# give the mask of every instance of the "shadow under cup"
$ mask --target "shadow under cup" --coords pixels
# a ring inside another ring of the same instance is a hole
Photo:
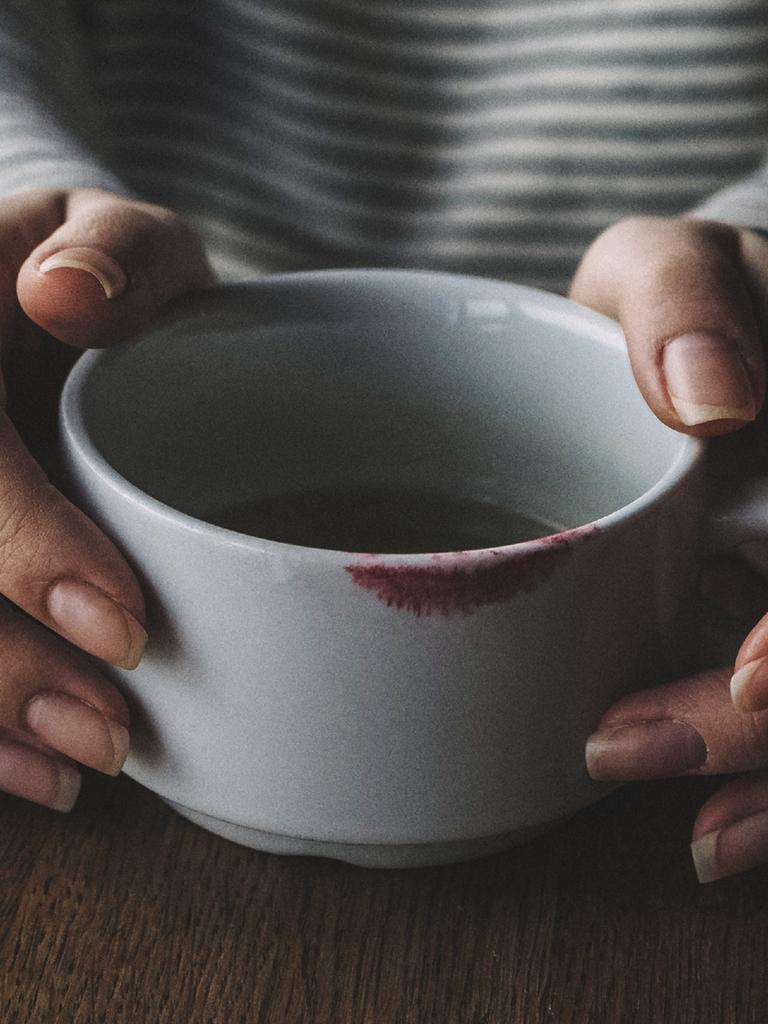
[[[67,384],[62,409],[64,445],[79,500],[125,552],[153,596],[152,642],[140,669],[119,678],[150,728],[136,738],[126,770],[200,824],[240,842],[281,852],[324,853],[363,863],[394,865],[452,860],[504,846],[594,800],[603,790],[585,776],[582,747],[601,713],[618,694],[661,676],[694,569],[700,514],[700,445],[661,426],[638,395],[617,326],[556,296],[481,279],[393,271],[356,271],[288,275],[202,293],[129,348],[85,355]],[[328,495],[342,493],[352,509],[359,494],[407,494],[438,518],[440,497],[521,513],[559,536],[506,547],[518,537],[500,538],[476,551],[414,553],[343,543],[317,548],[267,540],[208,525],[215,512],[300,494],[322,494],[321,515],[329,515]]]

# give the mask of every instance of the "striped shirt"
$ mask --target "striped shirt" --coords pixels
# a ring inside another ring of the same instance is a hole
[[[146,198],[182,212],[198,227],[223,278],[240,279],[267,271],[346,266],[408,266],[485,274],[564,291],[584,248],[605,226],[630,213],[678,214],[697,207],[706,215],[768,229],[768,179],[760,167],[768,142],[768,0],[21,0],[4,0],[0,8],[0,194],[41,187],[96,186]]]

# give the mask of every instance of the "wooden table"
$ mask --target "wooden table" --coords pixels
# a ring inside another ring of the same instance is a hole
[[[209,835],[180,818],[128,778],[108,779],[91,774],[73,814],[65,816],[0,796],[0,1019],[7,1024],[503,1024],[765,1024],[768,1011],[768,870],[702,887],[695,880],[687,848],[690,822],[713,782],[699,779],[628,786],[547,836],[512,852],[457,866],[383,873],[319,859],[282,858],[253,852]]]

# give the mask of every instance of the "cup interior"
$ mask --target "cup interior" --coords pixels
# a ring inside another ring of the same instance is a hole
[[[636,501],[670,472],[693,443],[663,426],[646,407],[633,380],[620,330],[609,320],[556,296],[509,284],[448,275],[390,271],[334,271],[271,277],[250,284],[214,288],[175,308],[162,323],[129,347],[87,354],[74,370],[63,397],[63,427],[77,445],[90,447],[116,473],[149,496],[189,516],[205,519],[212,507],[315,488],[385,486],[453,494],[526,512],[558,529],[597,520]]]

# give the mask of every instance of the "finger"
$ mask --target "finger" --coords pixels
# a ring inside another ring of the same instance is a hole
[[[129,747],[129,717],[125,701],[114,686],[96,670],[93,664],[71,649],[66,647],[30,619],[7,608],[0,609],[0,733],[4,738],[26,743],[44,753],[57,753],[111,775],[116,775],[123,766]]]
[[[80,791],[81,777],[72,760],[115,776],[124,762],[129,747],[128,712],[124,699],[111,682],[100,675],[92,664],[26,617],[3,605],[0,609],[0,790],[61,811],[70,811]]]
[[[81,512],[55,490],[25,448],[11,421],[0,413],[0,592],[35,618],[88,652],[124,668],[136,667],[146,643],[144,603],[138,583],[124,559],[104,534]]]
[[[210,282],[211,276],[202,245],[186,222],[166,209],[97,191],[77,189],[66,196],[62,223],[31,252],[18,273],[17,287],[18,299],[27,316],[55,337],[72,345],[105,347],[123,340],[145,327],[156,317],[164,305],[188,291]]]
[[[694,825],[691,849],[699,881],[708,882],[739,873],[768,862],[768,771],[751,774],[730,782],[715,793],[702,808]]]
[[[743,712],[753,712],[768,708],[768,616],[763,616],[753,628],[743,643],[737,655],[732,678],[730,682],[731,695],[734,706]]]
[[[587,253],[570,289],[572,298],[618,319],[624,329],[632,368],[642,394],[657,417],[671,427],[700,436],[727,433],[754,419],[765,397],[765,374],[755,288],[758,253],[767,243],[719,223],[688,219],[634,218],[619,223],[601,235]]]
[[[614,705],[602,719],[597,730],[587,741],[586,756],[588,771],[593,778],[619,780],[653,779],[679,775],[731,773],[768,767],[768,712],[742,713],[734,707],[730,694],[730,670],[713,670],[627,696]]]
[[[63,812],[71,810],[77,799],[81,783],[80,773],[73,767],[32,748],[23,742],[0,736],[0,790]]]
[[[49,483],[24,446],[9,417],[0,415],[0,591],[31,615],[83,649],[114,664],[130,668],[138,663],[146,642],[143,598],[132,572],[114,546],[81,512],[64,499]],[[15,274],[25,255],[46,238],[54,237],[69,206],[66,193],[33,193],[0,202],[0,329],[9,327],[7,312],[15,302]],[[87,193],[82,200],[87,211],[91,202],[96,208],[95,223],[103,223],[103,194]],[[170,294],[177,280],[161,279],[158,284],[160,297]],[[122,222],[135,227],[135,221],[126,215]],[[78,277],[88,279],[90,275],[72,271]],[[77,202],[73,204],[75,214],[82,212]],[[0,337],[6,348],[8,333]],[[91,309],[94,324],[99,316]],[[111,209],[116,201],[109,197]]]

